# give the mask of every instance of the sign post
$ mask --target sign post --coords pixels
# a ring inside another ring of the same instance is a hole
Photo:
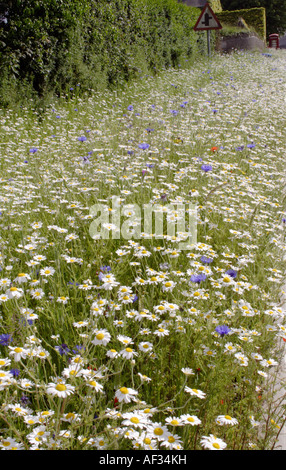
[[[207,37],[208,55],[210,58],[211,54],[211,47],[210,32],[211,30],[215,30],[222,29],[222,27],[219,21],[214,13],[208,3],[207,3],[203,9],[194,27],[195,32],[196,31],[201,31],[206,30],[207,32]]]

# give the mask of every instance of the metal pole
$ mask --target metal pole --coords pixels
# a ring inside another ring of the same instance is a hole
[[[207,37],[208,53],[209,58],[211,55],[211,45],[210,34],[210,30],[207,30]]]

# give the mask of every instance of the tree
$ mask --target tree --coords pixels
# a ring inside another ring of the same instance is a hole
[[[267,35],[275,33],[284,34],[286,30],[286,0],[221,0],[221,2],[223,9],[229,11],[245,9],[261,7],[264,7],[266,11],[266,19]]]

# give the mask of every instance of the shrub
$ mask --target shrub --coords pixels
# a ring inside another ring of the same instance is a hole
[[[199,35],[192,30],[200,11],[179,3],[174,0],[68,0],[64,2],[56,0],[17,0],[4,10],[7,20],[0,33],[0,74],[8,78],[1,85],[0,96],[6,95],[16,79],[18,89],[22,88],[22,82],[26,82],[42,98],[50,93],[62,94],[70,87],[80,85],[82,92],[92,88],[98,90],[127,81],[139,74],[171,66],[178,66],[181,60],[193,58],[201,49]],[[6,102],[2,100],[0,104],[4,106]]]
[[[242,17],[250,28],[254,28],[260,38],[266,41],[266,19],[265,8],[252,8],[248,9],[229,11],[224,11],[217,13],[217,18],[218,16],[219,21],[225,25],[232,26],[237,26],[238,21]]]

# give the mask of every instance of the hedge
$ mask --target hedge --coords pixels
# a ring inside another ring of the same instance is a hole
[[[260,38],[266,41],[266,12],[265,8],[252,8],[250,9],[246,9],[230,11],[226,11],[218,12],[216,15],[220,22],[224,25],[233,26],[237,26],[238,20],[242,17],[245,21],[249,27],[253,27]]]
[[[208,2],[210,6],[214,13],[218,13],[223,11],[220,0],[209,0]]]
[[[10,7],[7,23],[1,23],[0,36],[0,106],[8,105],[13,94],[22,95],[22,88],[43,97],[49,93],[59,94],[72,87],[80,86],[80,90],[100,89],[130,80],[134,76],[171,66],[178,66],[181,62],[193,58],[204,50],[202,42],[204,37],[194,31],[193,27],[200,13],[200,9],[186,6],[174,0],[15,0]]]

